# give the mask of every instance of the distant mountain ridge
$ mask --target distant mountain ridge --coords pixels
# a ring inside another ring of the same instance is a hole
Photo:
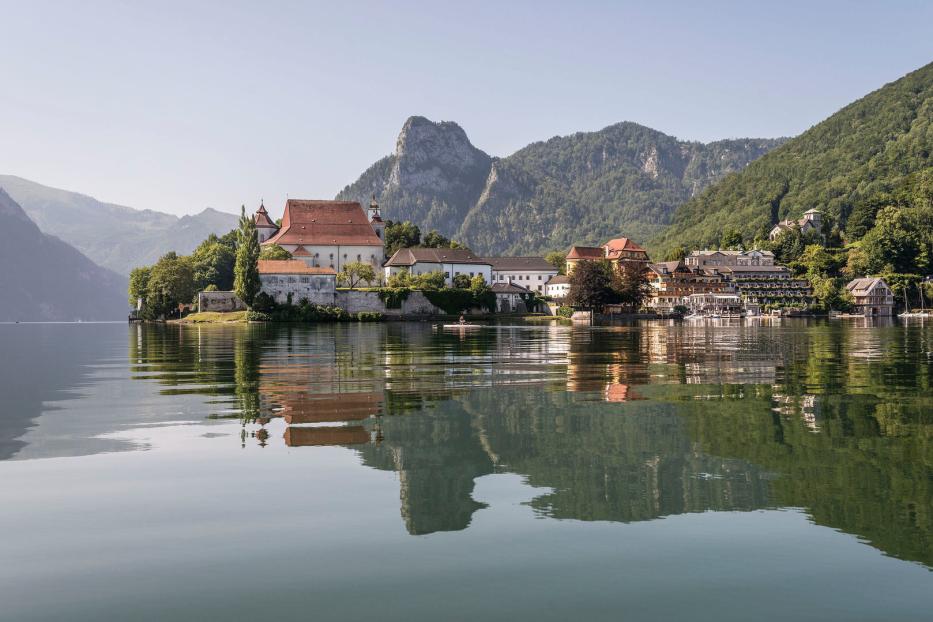
[[[923,191],[912,187],[924,183],[920,176],[933,168],[933,67],[931,63],[866,95],[754,162],[744,170],[728,177],[683,205],[675,213],[670,228],[651,242],[653,247],[665,251],[683,247],[691,248],[715,245],[724,231],[730,229],[739,232],[749,242],[756,237],[767,237],[768,231],[781,220],[800,217],[807,209],[819,209],[842,229],[849,241],[858,240],[873,225],[876,212],[886,205],[901,204],[905,193],[922,196]]]
[[[0,187],[0,261],[6,268],[0,272],[0,321],[37,321],[112,320],[127,319],[127,278],[99,266],[75,249],[56,237],[43,233],[24,211],[4,190]]]
[[[644,241],[667,226],[675,209],[703,189],[783,143],[785,139],[735,139],[709,143],[685,142],[635,123],[623,122],[596,132],[583,132],[532,144],[505,158],[494,158],[472,145],[463,129],[453,121],[436,123],[417,115],[406,120],[398,137],[395,153],[382,158],[338,194],[337,199],[368,202],[374,194],[390,220],[410,220],[425,230],[434,229],[465,243],[478,252],[492,254],[529,253],[564,248],[574,243],[597,243],[621,234]]]
[[[95,262],[120,274],[128,275],[133,267],[152,264],[162,255],[173,250],[181,254],[189,253],[212,232],[221,235],[236,227],[238,216],[207,208],[197,215],[180,217],[151,210],[138,210],[124,206],[101,202],[89,196],[46,186],[16,176],[0,175],[0,186],[15,200],[42,231],[56,236],[75,247]]]

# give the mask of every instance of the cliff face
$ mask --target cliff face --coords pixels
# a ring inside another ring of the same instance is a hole
[[[77,250],[55,237],[42,233],[21,207],[0,187],[0,261],[6,267],[0,274],[0,321],[42,321],[113,320],[126,319],[128,308],[126,296],[127,282],[125,278],[95,264]]]
[[[421,117],[412,117],[403,125],[394,154],[380,160],[338,195],[339,199],[366,201],[375,193],[388,219],[412,221],[424,230],[435,229],[484,253],[538,252],[565,247],[572,243],[593,243],[621,234],[642,240],[664,229],[675,209],[705,187],[731,172],[739,170],[783,141],[767,139],[737,139],[705,144],[679,141],[660,132],[632,123],[615,124],[598,132],[581,133],[532,144],[505,158],[492,158],[472,145],[463,129],[451,122],[435,123]]]

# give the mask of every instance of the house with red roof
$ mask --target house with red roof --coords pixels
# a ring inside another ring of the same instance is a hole
[[[266,245],[277,244],[311,267],[330,268],[338,272],[348,263],[359,262],[371,264],[377,272],[385,260],[384,243],[384,223],[381,218],[378,204],[373,200],[366,212],[358,202],[323,200],[307,200],[289,199],[286,203],[280,227],[273,222],[262,204],[254,216],[261,244]]]
[[[566,257],[566,274],[571,274],[575,266],[581,261],[592,261],[605,259],[616,263],[635,262],[647,264],[650,260],[646,250],[629,238],[622,237],[610,240],[600,247],[572,246]]]

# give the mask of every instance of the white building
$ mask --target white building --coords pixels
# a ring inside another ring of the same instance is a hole
[[[741,251],[733,250],[694,250],[684,259],[684,263],[689,267],[693,268],[706,269],[741,266],[773,266],[775,260],[773,252],[758,250]]]
[[[300,260],[292,259],[290,260],[258,260],[258,268],[261,291],[272,297],[278,303],[283,304],[289,302],[296,305],[306,298],[312,304],[326,305],[334,305],[336,290],[336,273],[331,267],[313,267]]]
[[[516,312],[525,312],[534,311],[534,309],[528,309],[525,303],[527,298],[534,293],[529,289],[518,285],[514,283],[503,282],[493,283],[491,289],[496,298],[496,311],[505,313]]]
[[[379,214],[379,206],[373,201],[367,214],[358,202],[289,199],[286,204],[281,228],[270,229],[276,226],[268,217],[262,204],[255,217],[262,245],[277,244],[311,267],[329,267],[339,272],[345,264],[355,262],[369,263],[378,271],[384,260],[384,224]]]
[[[542,257],[488,257],[484,259],[492,265],[492,283],[514,283],[545,296],[545,287],[550,278],[558,274],[558,270]]]
[[[417,275],[440,271],[444,274],[446,285],[452,285],[452,280],[455,275],[463,274],[470,278],[480,274],[487,284],[492,282],[492,267],[488,260],[478,257],[467,249],[431,248],[404,248],[399,250],[385,263],[384,272],[386,280],[392,275],[401,272],[407,272],[412,275]]]
[[[564,299],[569,295],[570,289],[570,282],[568,277],[564,275],[555,275],[546,283],[545,290],[545,295],[555,299]]]
[[[775,225],[769,233],[769,239],[773,241],[779,237],[785,232],[789,231],[795,228],[799,228],[800,232],[804,234],[810,231],[815,231],[822,235],[822,226],[821,211],[814,209],[810,209],[803,214],[803,218],[796,220],[784,220]]]

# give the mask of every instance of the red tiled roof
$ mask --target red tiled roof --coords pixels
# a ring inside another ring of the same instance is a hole
[[[331,268],[327,267],[316,267],[308,266],[304,261],[292,259],[286,260],[266,260],[260,259],[258,262],[258,272],[261,274],[301,274],[334,275],[335,271]]]
[[[304,246],[299,245],[295,250],[291,252],[293,257],[298,257],[313,256]]]
[[[254,217],[254,222],[257,227],[268,228],[279,228],[270,218],[262,202]]]
[[[630,239],[622,237],[622,238],[612,239],[602,246],[606,251],[606,256],[609,258],[613,258],[623,251],[641,253],[646,253],[645,249]]]
[[[603,248],[597,247],[572,246],[566,257],[568,259],[601,259],[605,257],[605,254]]]
[[[375,233],[360,204],[355,202],[320,200],[299,200],[289,199],[286,204],[281,230],[263,244],[292,244],[382,246],[382,242]]]

